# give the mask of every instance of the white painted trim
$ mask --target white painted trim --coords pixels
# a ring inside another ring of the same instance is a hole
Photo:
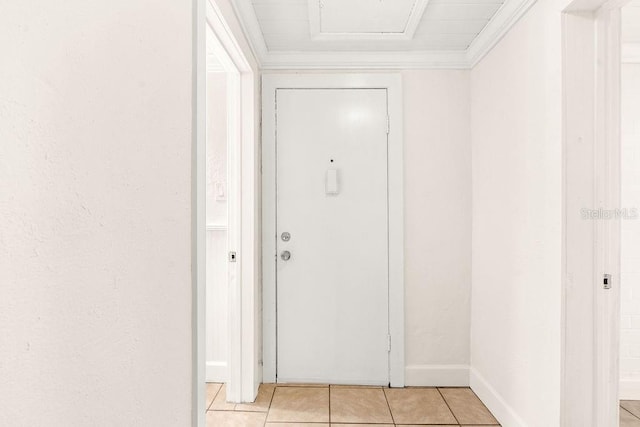
[[[411,69],[468,69],[469,65],[464,51],[415,51],[411,52],[397,51],[373,52],[335,52],[270,52],[262,58],[262,68],[266,70],[318,70],[347,69],[358,70],[365,69],[369,70],[376,69],[392,70]]]
[[[619,394],[620,400],[640,400],[640,379],[621,379],[619,387]]]
[[[206,316],[206,240],[205,236],[206,212],[206,67],[206,15],[205,0],[192,0],[192,22],[193,32],[192,48],[193,72],[192,95],[193,104],[192,121],[191,178],[191,241],[192,329],[192,396],[191,427],[206,427],[206,409],[205,405],[206,395],[206,338],[205,334]]]
[[[228,225],[226,224],[207,224],[206,226],[206,230],[209,231],[227,231],[228,229]]]
[[[369,40],[375,41],[386,40],[395,40],[408,41],[412,40],[423,15],[429,0],[416,0],[408,18],[404,31],[393,33],[389,32],[385,33],[376,32],[364,33],[330,33],[321,31],[321,0],[308,0],[308,12],[310,28],[310,36],[313,41],[336,41]]]
[[[405,367],[405,386],[412,386],[447,387],[468,387],[470,383],[470,369],[469,365],[410,365]]]
[[[446,51],[425,50],[421,51],[382,51],[370,52],[360,51],[350,52],[316,51],[297,52],[287,51],[270,51],[267,45],[251,2],[242,0],[231,0],[240,18],[243,27],[259,65],[264,70],[286,70],[299,69],[303,70],[364,69],[471,69],[482,59],[534,4],[537,0],[506,0],[501,8],[466,50]],[[310,21],[311,31],[319,32],[319,27],[314,29],[314,22]],[[419,7],[426,7],[426,3]],[[422,16],[423,12],[416,14]]]
[[[596,106],[596,171],[595,169],[597,208],[614,209],[620,208],[620,152],[621,142],[620,131],[621,9],[622,4],[620,0],[611,0],[602,6],[596,14],[597,53]],[[596,368],[596,427],[616,426],[619,421],[620,289],[620,219],[613,219],[606,221],[596,221],[596,284],[601,285],[596,287],[596,352],[595,356]],[[613,275],[613,287],[609,290],[603,290],[601,278],[605,272]]]
[[[470,370],[470,387],[494,416],[502,426],[509,427],[527,427],[527,425],[520,417],[513,408],[508,405],[506,400],[495,390],[477,370],[472,367]]]
[[[251,48],[258,64],[262,69],[262,64],[269,51],[267,46],[258,20],[252,2],[244,0],[230,0],[231,3],[239,17],[239,20]]]
[[[538,0],[507,0],[471,44],[467,50],[466,55],[469,69],[476,66],[526,13]]]
[[[622,63],[631,63],[635,64],[640,63],[640,43],[624,43],[622,46]]]
[[[276,200],[275,97],[277,88],[386,88],[388,92],[388,103],[390,122],[389,145],[389,278],[389,324],[392,341],[390,356],[390,382],[392,387],[403,387],[405,383],[404,342],[404,253],[403,152],[403,113],[402,82],[400,74],[268,74],[263,76],[263,180],[262,184],[263,252],[263,377],[265,382],[276,382],[276,315],[275,311],[276,291]]]
[[[227,382],[228,378],[228,367],[226,362],[222,361],[206,361],[206,382]]]

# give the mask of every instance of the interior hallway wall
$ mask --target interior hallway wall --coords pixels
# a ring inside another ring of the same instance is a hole
[[[469,385],[469,346],[471,279],[471,188],[470,71],[440,70],[403,71],[404,110],[405,196],[405,334],[406,385]]]
[[[555,0],[539,0],[499,43],[471,72],[471,111],[473,206],[472,251],[471,385],[504,426],[558,426],[560,421],[561,365],[561,258],[562,180],[561,15]]]
[[[192,327],[191,322],[192,2],[134,0],[45,2],[28,0],[3,2],[0,23],[0,199],[0,397],[0,426],[188,426],[191,422]]]

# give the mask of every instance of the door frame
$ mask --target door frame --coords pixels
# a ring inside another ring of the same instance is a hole
[[[235,36],[238,32],[238,25],[232,28],[226,18],[235,12],[227,9],[223,10],[214,0],[192,0],[193,9],[192,72],[193,79],[192,146],[192,284],[192,427],[206,427],[206,399],[206,220],[206,43],[210,32],[218,43],[219,55],[229,68],[238,71],[229,84],[230,110],[235,116],[230,122],[229,150],[233,152],[234,175],[228,178],[229,191],[235,191],[238,196],[229,213],[229,251],[236,251],[235,288],[229,290],[229,343],[227,400],[233,402],[254,402],[260,379],[258,345],[258,326],[255,321],[259,289],[257,283],[258,274],[259,238],[256,225],[259,215],[257,201],[259,197],[256,184],[258,178],[256,136],[259,132],[256,117],[256,100],[258,96],[256,73]],[[236,223],[235,237],[231,238],[232,220]]]
[[[620,256],[620,221],[616,217],[609,219],[583,219],[575,207],[607,211],[620,209],[620,73],[621,67],[620,10],[629,0],[572,0],[563,11],[563,258],[562,414],[561,425],[569,427],[579,424],[588,427],[609,427],[618,425],[619,414]],[[604,273],[612,274],[612,289],[605,290],[603,286]],[[588,275],[577,281],[581,271]],[[584,407],[593,409],[585,413]]]
[[[262,186],[263,320],[263,382],[276,382],[276,353],[277,349],[276,324],[276,280],[277,241],[276,218],[277,203],[276,194],[276,89],[386,89],[388,94],[389,133],[388,138],[388,161],[389,287],[389,332],[391,336],[391,349],[389,355],[389,378],[391,387],[403,387],[405,383],[404,335],[404,222],[403,185],[403,112],[402,78],[400,73],[342,74],[264,74],[262,82],[262,101],[263,109],[262,132]]]

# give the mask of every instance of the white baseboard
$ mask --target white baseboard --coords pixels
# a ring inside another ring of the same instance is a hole
[[[410,365],[405,367],[405,386],[436,386],[469,387],[469,365]]]
[[[640,400],[640,379],[620,379],[619,390],[620,400]]]
[[[471,388],[503,427],[527,427],[527,425],[507,403],[504,399],[474,368],[470,368],[470,384]]]
[[[205,371],[206,382],[214,382],[227,383],[227,362],[211,361],[207,361],[206,364],[206,373]]]

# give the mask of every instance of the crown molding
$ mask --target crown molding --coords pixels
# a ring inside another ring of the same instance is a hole
[[[365,52],[269,52],[263,60],[262,69],[267,70],[292,70],[299,69],[303,70],[332,69],[458,69],[467,69],[468,65],[464,51],[407,51]]]
[[[367,69],[471,69],[480,62],[531,7],[535,4],[537,0],[507,0],[466,50],[452,51],[364,51],[353,52],[305,51],[298,52],[270,51],[267,46],[251,1],[245,0],[231,0],[259,65],[262,70],[298,70]]]
[[[251,49],[260,67],[262,68],[262,63],[265,57],[268,53],[268,50],[261,28],[251,1],[249,0],[229,0],[236,13],[239,22],[245,34]]]
[[[535,4],[537,0],[506,0],[505,2],[467,49],[467,60],[470,68],[474,67],[487,55],[530,8]]]
[[[623,43],[622,46],[621,59],[622,63],[640,64],[640,45],[639,41],[634,43]]]

